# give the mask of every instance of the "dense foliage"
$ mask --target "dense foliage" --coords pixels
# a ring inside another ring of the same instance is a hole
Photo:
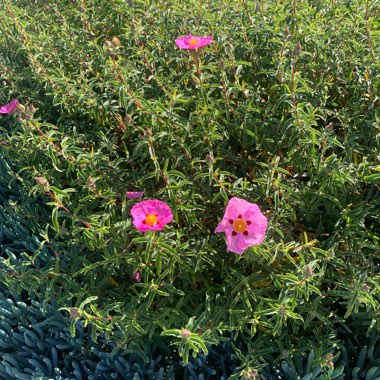
[[[275,376],[276,370],[310,379],[359,369],[354,376],[361,377],[367,351],[356,361],[367,338],[375,345],[379,328],[380,155],[379,74],[380,7],[376,1],[297,0],[291,1],[136,1],[132,0],[58,1],[0,0],[0,105],[17,98],[26,109],[0,119],[1,166],[0,197],[1,279],[7,291],[46,306],[50,303],[62,312],[59,326],[74,337],[86,330],[92,343],[109,342],[112,355],[139,354],[142,360],[150,360],[154,351],[180,356],[191,367],[211,350],[231,350],[235,369],[224,372],[239,377]],[[264,243],[238,255],[227,252],[223,235],[213,233],[231,196],[258,203],[270,222]],[[140,233],[131,223],[130,209],[135,202],[124,195],[129,190],[144,190],[146,199],[159,199],[169,204],[175,217],[162,233]],[[188,34],[211,36],[216,40],[197,57],[176,48],[174,38]],[[79,340],[85,358],[91,347]],[[373,351],[367,365],[378,366]],[[134,280],[135,272],[141,273],[141,283]],[[166,369],[179,370],[167,361]],[[67,337],[66,348],[75,343]],[[312,377],[309,368],[319,368]],[[184,338],[184,328],[192,333]]]

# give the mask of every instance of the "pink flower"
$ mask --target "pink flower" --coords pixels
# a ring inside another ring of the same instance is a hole
[[[142,201],[136,204],[132,207],[131,212],[133,219],[133,223],[135,227],[139,230],[143,232],[150,230],[162,230],[166,224],[170,223],[173,219],[173,215],[169,206],[165,203],[159,200],[145,200],[147,201]]]
[[[129,199],[137,199],[142,197],[144,193],[145,192],[126,192],[126,197]]]
[[[5,105],[0,108],[0,114],[10,114],[16,111],[20,104],[17,99],[16,99],[11,102]]]
[[[201,48],[213,42],[214,41],[212,37],[208,36],[204,37],[201,37],[189,35],[188,36],[182,37],[177,38],[175,41],[179,49],[196,49]]]
[[[239,198],[233,197],[229,202],[227,206],[222,220],[214,231],[217,232],[225,232],[227,245],[227,250],[241,255],[245,249],[253,245],[261,244],[265,235],[267,227],[267,219],[261,212],[258,206],[255,204]]]

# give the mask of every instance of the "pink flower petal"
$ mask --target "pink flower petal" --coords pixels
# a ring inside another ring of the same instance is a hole
[[[227,250],[234,253],[239,254],[240,254],[244,253],[245,249],[252,245],[254,245],[249,243],[243,234],[239,234],[235,236],[226,233]]]
[[[175,42],[180,49],[191,49],[189,50],[201,48],[205,46],[206,46],[214,41],[212,37],[210,36],[206,36],[204,37],[196,36],[189,35],[184,37],[180,37],[175,40]]]
[[[16,111],[18,107],[20,104],[17,99],[16,99],[11,102],[5,105],[0,108],[0,114],[10,114]]]
[[[136,204],[132,207],[131,212],[133,219],[132,224],[139,230],[143,232],[150,230],[162,230],[165,226],[167,224],[171,222],[173,218],[173,215],[169,206],[165,203],[159,200],[145,200],[147,201],[142,201]],[[157,219],[156,223],[152,225],[146,224],[146,217],[150,214],[156,215]]]
[[[126,197],[129,199],[136,199],[141,198],[144,194],[144,192],[126,192]]]
[[[142,282],[141,281],[140,273],[137,271],[133,277],[134,281],[138,283]]]
[[[224,232],[226,233],[227,250],[239,254],[243,253],[245,249],[253,245],[261,244],[263,242],[267,228],[267,219],[261,212],[259,207],[255,204],[239,198],[233,197],[229,202],[226,208],[225,213],[221,221],[215,229],[215,233]],[[242,230],[234,226],[234,222],[239,219],[244,220],[243,229],[245,230]]]
[[[252,239],[252,245],[257,245],[262,243],[264,239],[268,224],[267,219],[261,212],[255,215],[254,221],[252,221],[252,224],[247,227],[248,235]],[[249,218],[252,219],[254,218]]]

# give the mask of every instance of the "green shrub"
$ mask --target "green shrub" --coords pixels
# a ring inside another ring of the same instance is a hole
[[[116,343],[114,350],[137,353],[147,360],[154,344],[174,345],[186,364],[190,355],[207,354],[209,348],[231,338],[248,340],[246,354],[236,354],[244,368],[264,368],[269,360],[266,355],[287,351],[293,355],[317,348],[316,365],[322,364],[335,345],[338,326],[353,314],[364,312],[372,322],[365,332],[378,331],[379,287],[379,153],[380,137],[378,104],[378,5],[370,2],[298,1],[295,8],[277,1],[255,2],[161,2],[106,0],[83,2],[57,1],[53,3],[3,0],[0,41],[1,99],[3,104],[16,97],[28,108],[22,114],[5,116],[0,120],[2,165],[2,188],[8,195],[1,195],[2,232],[9,247],[2,249],[1,272],[2,280],[11,291],[26,292],[38,299],[53,300],[71,316],[70,331],[74,337],[79,320],[89,330],[94,343],[100,334]],[[234,196],[258,203],[270,222],[265,242],[238,256],[226,251],[224,237],[213,233],[228,200]],[[145,190],[145,198],[161,199],[171,206],[175,220],[159,234],[142,234],[131,225],[130,208],[135,202],[125,198],[126,190]],[[216,42],[204,49],[198,66],[189,53],[176,49],[173,39],[188,33],[213,36]],[[12,201],[11,190],[17,180],[21,194],[17,201]],[[11,245],[24,239],[23,247],[12,250]],[[188,340],[182,337],[183,328],[192,332]],[[132,279],[137,270],[141,275],[141,284]]]

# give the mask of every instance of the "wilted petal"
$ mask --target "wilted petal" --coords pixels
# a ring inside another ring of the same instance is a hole
[[[0,114],[10,114],[16,111],[20,104],[17,99],[16,99],[11,102],[5,105],[0,108]]]
[[[141,198],[144,194],[144,192],[126,192],[126,197],[129,199],[136,199]]]

